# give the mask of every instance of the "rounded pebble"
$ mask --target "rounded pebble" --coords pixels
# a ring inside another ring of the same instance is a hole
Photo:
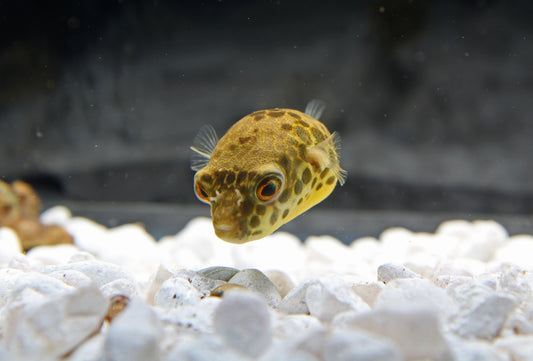
[[[154,297],[154,305],[165,308],[174,308],[186,305],[193,305],[199,302],[205,295],[184,278],[178,277],[167,279],[161,286],[161,287]]]
[[[160,340],[163,334],[163,329],[161,323],[156,314],[150,307],[138,300],[133,300],[125,310],[120,314],[116,318],[112,323],[107,335],[104,346],[104,354],[106,360],[121,361],[142,361],[151,360],[155,361],[159,360],[161,355],[160,344]]]
[[[227,345],[251,357],[257,357],[263,353],[269,347],[272,342],[272,335],[270,314],[268,310],[268,306],[263,297],[251,292],[235,292],[227,295],[222,301],[216,310],[213,321],[216,333],[224,340]]]
[[[263,273],[256,269],[247,269],[237,273],[228,281],[229,283],[245,287],[263,296],[267,303],[273,307],[277,307],[281,301],[281,297],[275,284]]]
[[[349,330],[351,331],[334,332],[330,335],[326,343],[324,351],[324,361],[350,361],[354,360],[361,361],[403,361],[404,359],[398,349],[393,342],[389,341],[384,338],[368,333],[361,331]]]

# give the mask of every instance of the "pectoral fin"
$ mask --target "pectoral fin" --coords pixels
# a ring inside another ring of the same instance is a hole
[[[191,156],[191,161],[190,165],[192,170],[197,171],[201,169],[206,166],[209,162],[211,156],[219,140],[215,130],[211,125],[204,125],[200,130],[194,140],[193,144],[190,148],[193,152]]]
[[[307,147],[307,159],[315,169],[321,172],[323,169],[328,168],[333,172],[341,186],[344,184],[348,173],[340,167],[339,159],[340,141],[340,136],[336,133],[332,133],[327,139],[316,145]]]

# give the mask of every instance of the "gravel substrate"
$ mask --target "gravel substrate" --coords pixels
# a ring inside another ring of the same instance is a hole
[[[509,235],[501,225],[489,220],[471,221],[455,220],[442,223],[434,233],[415,233],[403,228],[391,228],[383,231],[379,238],[361,238],[347,246],[331,236],[310,237],[303,243],[291,234],[278,232],[264,239],[243,245],[233,245],[217,239],[208,218],[194,218],[180,233],[156,241],[139,225],[131,224],[109,229],[86,218],[72,217],[68,209],[56,206],[41,215],[42,223],[62,225],[74,238],[76,244],[33,248],[24,256],[15,233],[6,228],[0,229],[0,360],[136,361],[159,360],[297,361],[402,360],[533,360],[533,235]]]

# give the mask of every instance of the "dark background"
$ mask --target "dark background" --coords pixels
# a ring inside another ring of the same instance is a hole
[[[113,1],[109,0],[53,1],[0,1],[0,176],[7,181],[23,178],[37,188],[46,206],[65,203],[75,211],[111,225],[127,221],[143,221],[154,234],[176,231],[193,215],[208,214],[208,207],[199,205],[192,192],[192,171],[188,170],[189,147],[199,127],[210,122],[221,136],[234,122],[252,111],[272,107],[304,108],[309,99],[321,98],[329,105],[322,119],[331,131],[338,131],[343,139],[342,166],[350,172],[347,183],[323,203],[285,229],[303,234],[330,232],[345,238],[372,233],[393,224],[425,229],[449,217],[500,219],[514,233],[533,229],[533,29],[531,1],[433,1],[411,0],[358,1]]]

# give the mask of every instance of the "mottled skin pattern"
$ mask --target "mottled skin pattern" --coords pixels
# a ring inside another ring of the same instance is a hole
[[[207,165],[196,173],[195,182],[209,198],[214,228],[218,237],[231,243],[243,243],[264,237],[277,229],[284,224],[326,198],[333,190],[338,180],[331,167],[326,166],[323,160],[310,153],[309,148],[327,139],[331,134],[321,122],[302,112],[290,109],[272,109],[258,111],[246,116],[232,126],[220,140],[215,148]],[[272,173],[282,173],[284,180],[279,196],[274,201],[262,202],[257,197],[257,185],[265,176]],[[333,140],[325,149],[324,156],[334,157],[338,170],[338,157]]]

